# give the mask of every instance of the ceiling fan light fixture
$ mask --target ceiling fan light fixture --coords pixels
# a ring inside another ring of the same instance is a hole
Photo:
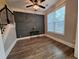
[[[38,8],[39,10],[39,6],[35,5],[32,7],[37,10]]]

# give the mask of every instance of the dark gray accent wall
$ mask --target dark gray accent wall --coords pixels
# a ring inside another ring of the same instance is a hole
[[[44,32],[44,15],[40,15],[28,13],[16,12],[14,12],[15,20],[16,24],[16,28],[17,38],[23,37],[30,36],[30,32],[31,32],[33,27],[36,27],[36,31],[37,29],[40,33],[41,34],[45,33]]]

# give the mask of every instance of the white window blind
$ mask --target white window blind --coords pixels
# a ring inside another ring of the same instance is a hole
[[[48,14],[48,32],[53,32],[59,34],[64,34],[64,26],[65,14],[65,7],[66,6],[62,7],[53,12]]]

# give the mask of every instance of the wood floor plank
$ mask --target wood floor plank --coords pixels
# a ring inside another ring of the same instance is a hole
[[[74,56],[74,49],[69,47],[65,45],[55,41],[47,37],[36,37],[38,38],[34,38],[22,40],[18,41],[15,46],[12,50],[7,59],[76,59]]]

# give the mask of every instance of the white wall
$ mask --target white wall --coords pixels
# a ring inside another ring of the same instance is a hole
[[[5,56],[4,46],[1,33],[1,29],[0,32],[0,59],[6,59]],[[6,0],[0,0],[0,10],[4,7],[5,1]]]
[[[8,24],[6,29],[5,30],[4,37],[3,41],[4,39],[4,47],[6,58],[16,43],[16,35],[15,26],[12,24]]]
[[[0,59],[6,59],[5,56],[4,47],[2,38],[1,33],[1,29],[0,31]]]

